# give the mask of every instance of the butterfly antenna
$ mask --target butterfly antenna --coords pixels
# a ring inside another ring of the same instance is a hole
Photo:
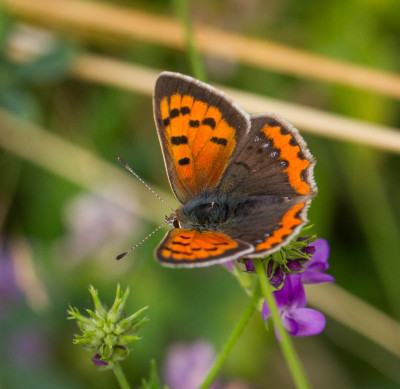
[[[141,177],[136,173],[132,170],[132,169],[122,158],[118,157],[118,160],[121,164],[124,167],[137,178],[140,182],[146,186],[146,188],[150,190],[163,204],[167,206],[170,210],[175,211],[170,205],[166,203],[166,201],[161,198]],[[161,225],[160,228],[162,227]]]
[[[115,260],[119,260],[131,252],[139,246],[148,239],[156,232],[166,225],[171,223],[170,219],[166,217],[166,221],[149,234],[143,239],[128,250],[116,256]]]

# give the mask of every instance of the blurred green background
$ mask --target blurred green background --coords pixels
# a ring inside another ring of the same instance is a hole
[[[83,15],[82,29],[60,27],[51,19],[25,15],[8,0],[0,5],[0,132],[10,125],[5,123],[6,114],[36,125],[60,139],[90,152],[100,164],[105,162],[122,171],[112,181],[107,174],[102,185],[72,182],[56,172],[75,162],[56,158],[66,153],[63,141],[52,146],[53,160],[44,167],[31,162],[47,152],[48,143],[38,146],[34,138],[16,137],[28,160],[0,146],[0,220],[1,224],[0,303],[0,388],[68,388],[116,388],[112,372],[97,372],[86,351],[72,344],[76,324],[65,319],[69,303],[81,310],[93,307],[87,288],[90,283],[97,287],[103,300],[111,305],[117,283],[131,288],[128,313],[149,304],[150,322],[139,331],[144,340],[136,343],[133,353],[122,365],[134,388],[148,375],[150,358],[156,358],[160,371],[167,357],[168,347],[178,341],[209,340],[217,350],[223,345],[248,299],[234,278],[222,267],[193,270],[165,269],[153,260],[152,251],[165,232],[159,232],[118,264],[113,258],[150,232],[162,222],[168,210],[142,188],[137,198],[125,190],[127,181],[135,179],[118,166],[117,157],[123,157],[150,185],[170,193],[154,124],[151,96],[74,78],[72,68],[75,60],[85,53],[95,53],[147,67],[192,74],[186,52],[134,39],[121,39],[101,31],[85,32]],[[308,214],[318,236],[328,239],[331,247],[330,270],[338,285],[396,320],[400,319],[400,178],[400,163],[398,155],[373,148],[303,133],[317,162],[316,173],[319,193]],[[395,73],[400,73],[400,8],[397,0],[308,0],[247,0],[199,1],[189,3],[192,20],[242,35],[263,38],[328,57]],[[204,60],[209,81],[255,93],[393,127],[400,127],[399,100],[350,87],[281,74],[232,61],[226,62],[207,56]],[[400,388],[399,358],[328,316],[325,333],[316,337],[294,340],[314,388]],[[266,331],[259,315],[255,314],[225,365],[222,376],[226,382],[241,381],[243,388],[293,388],[274,334]],[[174,7],[171,1],[108,1],[104,3],[174,17]],[[20,62],[10,52],[18,44],[36,47],[40,53],[34,61]],[[146,219],[134,214],[147,214],[153,215]]]

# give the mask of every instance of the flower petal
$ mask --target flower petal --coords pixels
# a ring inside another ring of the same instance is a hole
[[[310,271],[306,271],[302,273],[301,274],[301,278],[303,283],[305,284],[309,284],[326,283],[333,282],[336,280],[331,275],[323,273]]]
[[[306,303],[306,297],[305,293],[304,288],[301,281],[301,276],[298,274],[287,274],[284,285],[281,290],[274,292],[277,303],[280,308],[284,307],[291,308],[305,307]]]
[[[317,240],[310,244],[310,246],[312,246],[316,248],[316,250],[312,257],[312,260],[309,262],[312,263],[321,262],[326,263],[328,260],[329,255],[330,251],[329,245],[327,240],[323,239],[317,239]]]
[[[299,324],[293,319],[285,312],[281,317],[281,320],[283,325],[288,333],[292,335],[296,335],[298,332],[299,328]],[[278,339],[278,335],[277,333],[277,337]]]
[[[224,262],[220,264],[225,267],[230,271],[233,272],[234,270],[234,265],[233,261],[227,261],[229,262]]]
[[[320,312],[313,309],[307,308],[300,308],[296,309],[285,311],[282,320],[289,333],[294,336],[298,336],[301,337],[315,335],[321,333],[325,327],[326,321],[324,315]],[[294,321],[296,325],[293,324]]]
[[[328,260],[329,254],[329,247],[328,242],[324,239],[319,239],[314,242],[310,245],[315,247],[316,250],[312,257],[310,261],[304,264],[305,271],[302,272],[301,275],[302,282],[306,284],[313,284],[325,282],[333,282],[334,278],[332,276],[322,273],[329,268]]]
[[[215,353],[212,345],[205,341],[200,340],[190,344],[176,343],[169,348],[164,368],[164,378],[168,387],[175,389],[196,389],[203,380],[212,364],[215,357]],[[210,388],[216,388],[219,382],[215,382]]]
[[[262,313],[262,317],[263,321],[267,321],[267,320],[271,314],[269,307],[265,299],[264,301],[261,313]]]

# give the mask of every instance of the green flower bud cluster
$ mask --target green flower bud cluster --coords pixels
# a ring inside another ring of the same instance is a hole
[[[98,297],[98,292],[92,285],[88,288],[94,302],[94,310],[86,309],[90,317],[82,315],[77,308],[70,307],[68,311],[69,316],[68,319],[76,320],[82,334],[76,334],[74,340],[74,344],[81,344],[93,354],[93,363],[101,368],[106,369],[113,367],[113,363],[123,360],[128,356],[130,351],[127,346],[141,338],[135,334],[141,326],[148,321],[148,317],[140,318],[141,315],[148,307],[143,308],[128,317],[125,314],[125,306],[129,293],[129,287],[122,293],[118,283],[115,299],[112,307],[107,311]]]

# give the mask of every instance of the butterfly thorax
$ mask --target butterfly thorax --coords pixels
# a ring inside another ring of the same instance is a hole
[[[198,231],[207,230],[216,231],[220,229],[223,224],[226,223],[231,211],[229,204],[226,197],[208,193],[202,193],[202,194],[192,199],[176,211],[177,218],[182,228],[200,230]]]
[[[236,225],[236,230],[241,230],[240,226],[245,219],[250,218],[255,221],[258,214],[264,207],[284,201],[284,199],[276,196],[256,197],[252,196],[246,197],[242,195],[236,197],[232,194],[228,197],[215,191],[216,192],[204,192],[192,199],[176,211],[176,218],[181,228],[205,231],[205,230],[233,234],[232,228],[232,223]]]

